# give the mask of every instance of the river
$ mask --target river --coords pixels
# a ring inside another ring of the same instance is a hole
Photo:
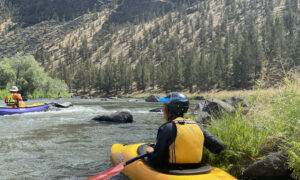
[[[64,109],[60,109],[44,112],[40,112],[21,114],[6,116],[0,116],[0,180],[24,179],[28,180],[41,179],[50,180],[55,179],[62,179],[66,180],[81,179],[97,174],[114,166],[111,161],[110,152],[111,145],[115,143],[123,143],[154,142],[156,137],[156,133],[159,126],[164,122],[162,118],[162,113],[152,113],[148,111],[151,109],[161,107],[161,103],[149,103],[142,99],[132,102],[128,99],[107,100],[98,98],[92,99],[43,99],[31,100],[27,102],[29,104],[39,102],[72,102],[74,106]],[[123,110],[128,111],[132,114],[135,122],[128,124],[117,124],[99,123],[91,120],[94,116],[112,113]],[[128,179],[123,175],[118,175],[112,179]],[[0,105],[5,105],[2,101]]]

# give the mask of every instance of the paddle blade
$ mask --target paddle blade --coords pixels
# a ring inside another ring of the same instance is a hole
[[[125,163],[124,161],[123,163],[121,163],[114,167],[106,171],[94,176],[88,178],[85,180],[105,180],[114,176],[118,174],[124,169]]]

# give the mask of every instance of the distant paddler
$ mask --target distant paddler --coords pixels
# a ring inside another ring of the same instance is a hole
[[[4,100],[7,106],[9,106],[13,108],[25,107],[25,104],[20,94],[18,94],[18,90],[19,91],[17,86],[12,86],[10,90],[10,93],[6,95],[5,100]]]

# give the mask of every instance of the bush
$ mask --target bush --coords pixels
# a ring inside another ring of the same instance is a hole
[[[292,143],[292,147],[288,150],[288,154],[289,158],[290,159],[288,163],[289,167],[293,172],[292,173],[292,177],[296,179],[300,179],[300,143],[298,142],[293,141]]]
[[[36,97],[57,97],[59,93],[63,94],[67,94],[68,90],[66,83],[60,80],[49,77],[47,73],[44,72],[43,68],[39,66],[39,65],[35,60],[33,56],[16,56],[9,59],[6,58],[0,62],[0,74],[1,76],[0,89],[9,89],[13,85],[17,85],[21,93],[26,95],[31,98]]]
[[[4,99],[6,95],[8,92],[7,90],[0,90],[0,99]]]

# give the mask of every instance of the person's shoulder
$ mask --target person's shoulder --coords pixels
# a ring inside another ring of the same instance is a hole
[[[21,95],[17,93],[16,93],[12,95],[14,96],[12,97],[21,98]]]
[[[164,124],[160,126],[159,130],[163,130],[172,129],[174,125],[172,122],[168,122],[164,123]]]

